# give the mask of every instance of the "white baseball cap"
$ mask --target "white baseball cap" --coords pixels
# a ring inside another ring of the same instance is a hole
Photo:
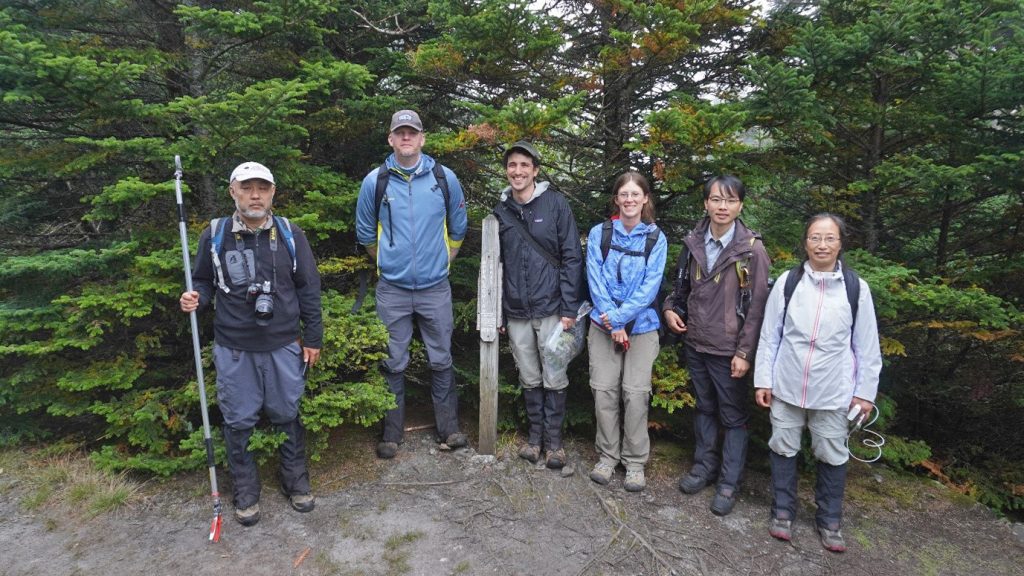
[[[272,184],[276,183],[270,169],[259,163],[255,162],[246,162],[237,166],[231,173],[229,182],[240,181],[244,181],[252,179],[260,179],[268,181]]]

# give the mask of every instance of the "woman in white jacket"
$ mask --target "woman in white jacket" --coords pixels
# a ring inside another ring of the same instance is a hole
[[[789,541],[792,536],[792,523],[796,512],[797,460],[803,427],[810,429],[813,453],[818,461],[815,496],[817,506],[816,523],[824,548],[838,553],[847,549],[841,532],[842,504],[846,478],[848,414],[856,405],[865,417],[873,410],[881,363],[876,317],[868,284],[843,270],[842,251],[846,224],[835,214],[819,214],[810,219],[805,229],[804,245],[807,257],[788,305],[784,294],[787,277],[798,269],[785,272],[776,282],[766,304],[755,368],[756,401],[760,406],[771,409],[772,436],[769,441],[773,494],[769,533],[775,538]],[[845,281],[852,279],[860,284],[855,319]]]

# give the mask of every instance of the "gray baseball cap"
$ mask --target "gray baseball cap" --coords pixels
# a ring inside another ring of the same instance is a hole
[[[423,132],[423,126],[419,116],[414,110],[399,110],[393,114],[389,131],[392,132],[398,128],[405,126],[411,127],[418,131]]]
[[[541,164],[541,156],[534,146],[530,143],[524,140],[520,140],[507,147],[504,153],[504,161],[507,162],[509,155],[513,152],[518,151],[524,153],[532,158],[535,165],[538,166]]]

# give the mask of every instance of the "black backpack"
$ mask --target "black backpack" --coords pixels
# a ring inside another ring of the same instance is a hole
[[[380,209],[385,197],[387,185],[390,177],[390,171],[387,165],[383,164],[378,169],[377,180],[375,190],[375,214],[378,221],[380,220]],[[445,201],[445,206],[446,212],[450,199],[450,193],[447,179],[441,164],[435,163],[432,170],[438,186],[443,193]]]
[[[386,190],[390,175],[390,171],[386,163],[379,166],[375,190],[375,219],[380,222],[380,210],[386,196]],[[448,181],[441,164],[435,162],[432,171],[436,181],[444,196],[445,213],[447,213],[450,197]],[[351,310],[353,314],[359,311],[368,289],[369,277],[368,271],[362,270],[359,276],[359,286],[356,299]],[[389,236],[393,244],[393,236]]]
[[[848,266],[842,265],[842,272],[848,300],[852,312],[851,335],[855,327],[858,311],[860,288],[860,277]],[[786,316],[791,298],[799,281],[802,277],[804,273],[803,263],[800,263],[789,271],[784,288],[784,306],[781,329],[784,325]]]

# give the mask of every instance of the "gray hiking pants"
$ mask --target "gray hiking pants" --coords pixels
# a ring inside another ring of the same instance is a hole
[[[554,372],[544,369],[541,354],[545,341],[551,334],[553,330],[562,330],[560,316],[554,315],[539,319],[515,319],[511,318],[507,320],[507,331],[511,348],[519,374],[519,381],[524,389],[536,388],[542,386],[546,390],[564,390],[569,384],[565,370]]]
[[[260,497],[260,482],[255,458],[248,449],[248,442],[262,410],[278,430],[286,433],[286,441],[279,447],[280,459],[279,475],[283,488],[290,494],[306,494],[311,491],[305,459],[305,431],[299,419],[299,402],[304,391],[305,379],[302,373],[302,350],[298,343],[294,342],[281,348],[267,352],[252,352],[230,349],[214,343],[213,353],[217,376],[217,393],[218,405],[224,417],[223,433],[227,450],[227,457],[233,485],[233,501],[238,508],[246,508],[258,502]]]

